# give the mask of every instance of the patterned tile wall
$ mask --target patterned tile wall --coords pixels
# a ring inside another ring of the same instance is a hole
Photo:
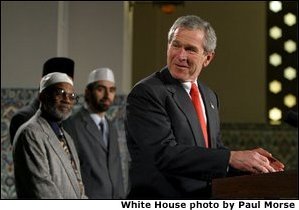
[[[9,130],[10,120],[15,112],[20,108],[30,103],[33,98],[37,95],[37,90],[33,89],[1,89],[1,199],[16,199],[16,195],[14,181],[14,171],[12,155],[12,147],[10,141]],[[118,131],[121,157],[125,186],[127,189],[128,181],[128,167],[127,167],[130,156],[129,158],[128,150],[126,144],[125,132],[124,127],[124,123],[126,96],[122,95],[118,95],[115,100],[113,105],[108,112],[108,116],[113,122],[116,126]],[[73,108],[76,109],[84,102],[83,96],[80,96],[79,103]]]
[[[286,170],[297,169],[298,157],[297,153],[298,149],[298,144],[297,140],[298,136],[298,130],[287,125],[276,126],[272,126],[264,124],[232,124],[226,123],[222,125],[222,137],[225,145],[232,149],[246,149],[255,148],[260,146],[270,151],[282,161],[286,164]],[[12,152],[9,136],[9,126],[11,117],[18,109],[27,104],[36,96],[37,91],[33,89],[2,89],[1,90],[1,199],[16,199],[16,195],[14,183]],[[128,167],[127,167],[129,159],[128,151],[126,145],[124,126],[124,121],[126,96],[122,95],[118,95],[113,105],[108,113],[109,118],[111,118],[118,128],[122,163],[124,174],[125,186],[128,182]],[[81,95],[79,104],[83,102],[83,98]]]

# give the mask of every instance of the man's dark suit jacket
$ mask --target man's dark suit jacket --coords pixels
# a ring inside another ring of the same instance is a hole
[[[9,129],[10,135],[11,144],[13,144],[13,140],[16,133],[19,127],[26,122],[36,113],[39,108],[40,103],[38,99],[38,97],[35,97],[28,105],[23,107],[14,114],[11,120]]]
[[[120,156],[117,131],[115,127],[108,120],[109,128],[109,146],[106,148],[102,139],[100,139],[100,132],[96,125],[90,116],[89,112],[82,106],[77,112],[63,123],[65,129],[73,139],[79,156],[82,177],[85,188],[86,195],[91,199],[125,199],[125,195]]]
[[[208,132],[211,148],[208,149],[204,148],[204,141],[197,115],[191,100],[189,96],[179,81],[173,78],[166,67],[160,71],[137,83],[128,96],[127,101],[126,119],[125,122],[128,146],[132,160],[130,171],[131,191],[128,198],[158,199],[185,198],[207,198],[210,196],[211,182],[211,178],[224,177],[227,173],[230,151],[223,146],[220,137],[220,125],[218,109],[219,103],[216,94],[202,83],[198,82],[199,88],[205,105],[206,111]]]

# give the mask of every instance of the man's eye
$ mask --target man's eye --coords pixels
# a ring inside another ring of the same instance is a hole
[[[172,43],[172,46],[176,48],[180,46],[179,45],[178,43]]]
[[[62,95],[65,94],[65,90],[61,89],[57,89],[56,92],[58,95]]]
[[[186,48],[186,51],[192,52],[196,52],[198,51],[194,48],[190,47],[191,48]]]
[[[102,92],[103,90],[104,92],[104,88],[102,87],[98,87],[98,91]]]

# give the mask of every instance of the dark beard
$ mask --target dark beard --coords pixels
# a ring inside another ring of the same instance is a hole
[[[96,110],[99,112],[106,112],[109,108],[109,106],[105,105],[101,100],[97,105],[96,107],[95,105]]]

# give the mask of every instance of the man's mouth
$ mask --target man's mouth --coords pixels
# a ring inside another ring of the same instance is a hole
[[[70,111],[70,107],[68,106],[61,106],[58,108],[62,111],[66,112]]]
[[[175,64],[177,68],[185,69],[190,67],[187,66],[189,65],[180,64]]]

